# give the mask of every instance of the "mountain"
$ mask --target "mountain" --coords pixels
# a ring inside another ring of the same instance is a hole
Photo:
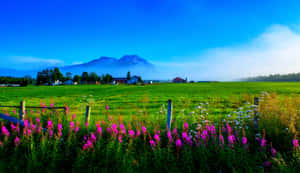
[[[155,70],[155,66],[151,63],[137,55],[125,55],[119,59],[112,57],[107,57],[103,56],[97,59],[90,61],[86,63],[79,64],[60,67],[59,68],[63,73],[70,72],[74,75],[77,74],[81,75],[83,71],[84,72],[95,72],[99,75],[108,73],[116,77],[126,77],[127,72],[130,71],[132,75],[139,75],[145,78],[151,78],[151,76]],[[0,76],[8,76],[6,75],[15,76],[21,76],[30,75],[35,78],[38,71],[38,69],[33,69],[30,71],[22,71],[10,69],[0,69]]]
[[[93,60],[89,62],[81,64],[73,65],[65,67],[65,68],[84,67],[107,67],[111,68],[114,67],[119,67],[117,68],[140,66],[153,67],[153,64],[150,63],[146,60],[142,58],[137,55],[124,55],[124,56],[119,59],[118,59],[111,57],[107,57],[103,56],[98,59]]]

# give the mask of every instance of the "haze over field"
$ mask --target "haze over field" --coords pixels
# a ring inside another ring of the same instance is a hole
[[[253,76],[277,73],[295,73],[300,72],[300,26],[300,4],[296,1],[253,1],[249,2],[229,1],[191,1],[187,2],[182,0],[170,1],[151,0],[153,1],[132,1],[128,2],[116,1],[105,2],[99,1],[90,2],[51,1],[40,3],[34,3],[19,1],[11,1],[3,2],[0,7],[0,61],[0,75],[23,76],[28,74],[36,77],[36,72],[45,68],[60,67],[63,72],[71,72],[78,75],[84,71],[101,73],[110,73],[115,76],[124,77],[128,70],[137,75],[142,75],[144,79],[171,79],[176,76],[185,77],[191,80],[233,80]],[[130,55],[125,63],[117,63],[118,59],[122,59],[126,55]],[[109,59],[102,57],[114,57]]]

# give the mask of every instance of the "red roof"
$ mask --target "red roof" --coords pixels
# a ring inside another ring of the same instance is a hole
[[[177,77],[172,80],[176,81],[185,81],[185,80],[179,77]]]

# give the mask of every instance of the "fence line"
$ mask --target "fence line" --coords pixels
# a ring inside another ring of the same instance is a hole
[[[23,126],[25,126],[24,125],[23,119],[25,118],[26,108],[46,109],[64,109],[65,113],[67,108],[65,107],[40,107],[30,106],[26,106],[25,101],[21,101],[20,104],[20,106],[4,106],[0,105],[0,107],[5,107],[18,108],[20,109],[19,114],[19,119],[12,117],[10,117],[0,113],[0,118],[16,124],[17,123],[18,123]],[[167,121],[166,124],[167,130],[171,130],[172,116],[173,109],[172,100],[170,99],[169,98],[168,103]],[[253,121],[254,129],[257,133],[258,129],[258,112],[259,98],[255,97],[254,100],[254,105],[256,105],[255,109],[254,110],[254,119]],[[86,105],[85,122],[86,123],[88,123],[90,119],[91,110],[91,106],[89,104],[87,107]]]

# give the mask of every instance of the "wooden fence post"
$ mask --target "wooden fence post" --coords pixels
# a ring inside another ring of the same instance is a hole
[[[21,101],[20,104],[19,116],[19,120],[24,120],[25,116],[25,101]]]
[[[90,118],[90,114],[91,108],[88,104],[88,106],[86,106],[86,110],[85,119],[85,123],[88,123]]]
[[[253,122],[255,133],[259,132],[258,131],[258,113],[259,99],[260,98],[256,97],[254,99],[255,110],[254,108],[254,120]]]
[[[167,123],[167,129],[170,130],[171,130],[171,126],[172,116],[172,101],[170,98],[168,101],[168,108]]]

